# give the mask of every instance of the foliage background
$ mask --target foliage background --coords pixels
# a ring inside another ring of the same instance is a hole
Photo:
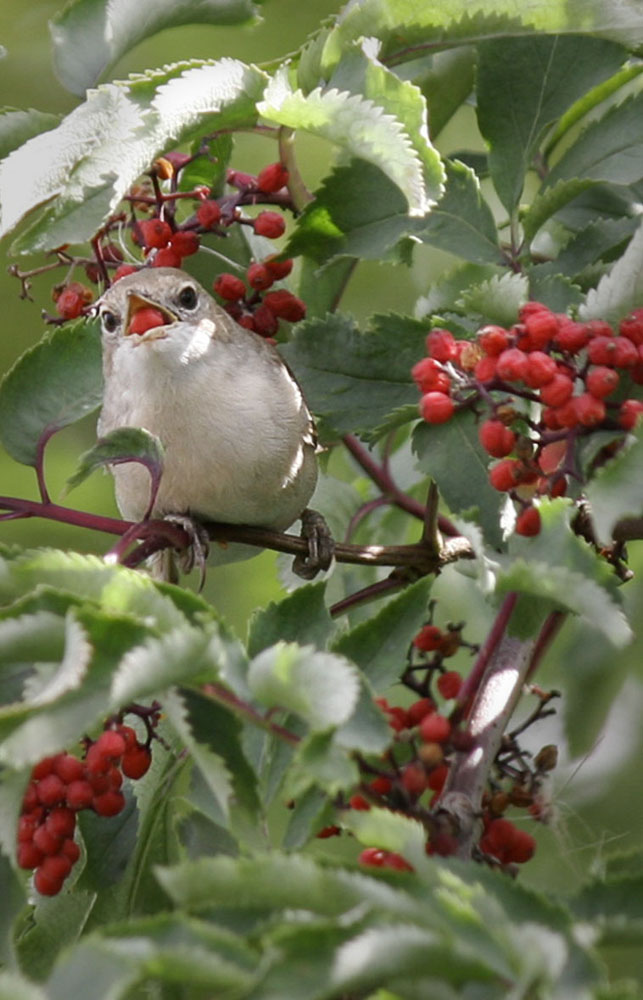
[[[629,678],[614,706],[604,729],[581,759],[564,761],[555,778],[561,822],[539,832],[539,852],[520,877],[540,889],[571,887],[593,866],[600,867],[604,846],[639,847],[643,838],[643,800],[640,768],[643,745],[640,722],[643,702],[643,557],[640,544],[631,561],[638,578],[626,587],[626,600],[638,638],[620,658],[618,673],[611,674],[607,664],[594,676],[585,663],[570,658],[568,631],[553,646],[539,680],[543,686],[561,669],[579,672],[585,683],[616,687],[629,670]],[[298,0],[271,0],[264,9],[265,22],[253,29],[206,27],[172,29],[136,47],[109,72],[111,78],[183,58],[232,56],[248,61],[264,61],[295,48],[325,15],[340,8],[333,0],[316,0],[311,5]],[[66,113],[77,101],[61,87],[51,71],[47,19],[60,9],[60,0],[4,0],[0,8],[0,41],[9,52],[0,62],[0,104]],[[362,264],[343,305],[360,320],[381,309],[412,313],[415,300],[425,289],[427,277],[449,265],[450,256],[424,246],[417,248],[412,268],[392,267],[372,263]],[[266,553],[252,561],[209,573],[205,595],[242,636],[250,612],[280,594],[274,554]],[[5,371],[27,346],[41,339],[40,307],[49,306],[42,294],[47,282],[36,285],[36,305],[19,300],[17,283],[6,275],[6,246],[1,256],[0,283],[4,327],[11,335],[0,344],[0,370]],[[28,521],[2,525],[1,540],[101,552],[108,546],[105,537],[45,521]],[[48,476],[54,499],[73,469],[79,453],[94,443],[94,416],[58,434],[48,451]],[[481,640],[485,620],[465,582],[449,574],[437,585],[446,610],[455,619],[468,618],[468,637]],[[437,145],[440,149],[483,148],[471,109],[463,108],[441,135]],[[74,505],[107,514],[116,513],[109,477],[94,476],[74,494]],[[37,497],[32,470],[18,466],[4,452],[0,453],[1,492]],[[259,138],[249,137],[238,144],[235,167],[254,171],[270,160],[269,147]],[[301,170],[312,188],[325,171],[320,160],[320,144],[305,139],[297,143]],[[643,957],[638,968],[631,952],[626,957],[614,949],[612,960],[622,974],[643,974]],[[541,725],[534,737],[538,744],[563,741],[557,722]],[[578,686],[579,709],[582,713],[582,685]],[[319,843],[312,849],[321,852],[330,849]]]

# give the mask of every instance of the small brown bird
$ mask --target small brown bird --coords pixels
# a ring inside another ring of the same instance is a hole
[[[103,339],[104,401],[98,424],[99,436],[124,426],[144,428],[159,437],[165,448],[164,468],[152,515],[160,517],[175,515],[284,530],[302,515],[314,490],[317,477],[315,427],[300,388],[274,347],[257,335],[239,326],[190,275],[174,268],[148,268],[122,278],[104,293],[98,304]],[[124,518],[138,520],[144,516],[150,497],[150,474],[137,463],[113,465],[117,503]]]

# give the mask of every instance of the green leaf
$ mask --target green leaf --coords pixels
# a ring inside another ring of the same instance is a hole
[[[159,438],[142,428],[124,427],[115,430],[98,440],[97,444],[80,456],[76,471],[67,481],[66,493],[87,479],[91,473],[107,465],[136,461],[148,469],[153,483],[158,483],[162,473],[164,454],[163,446]]]
[[[490,146],[489,166],[494,185],[504,206],[511,214],[520,200],[525,178],[544,133],[574,101],[581,97],[591,88],[617,71],[627,55],[620,46],[600,39],[552,35],[521,38],[504,38],[485,42],[480,46],[477,78],[478,122],[482,133]],[[573,172],[562,175],[568,177],[584,177],[583,173]],[[568,66],[573,63],[575,72],[570,75]]]
[[[358,261],[351,258],[334,258],[330,263],[320,268],[311,258],[303,257],[301,265],[299,281],[299,296],[306,302],[308,319],[322,319],[328,313],[333,313],[338,305],[344,290]]]
[[[389,601],[376,615],[340,636],[332,645],[332,650],[349,658],[360,667],[377,693],[384,691],[398,680],[405,667],[406,654],[411,640],[427,619],[429,594],[433,580],[425,577],[406,588],[402,594]]]
[[[484,281],[465,290],[458,305],[466,311],[478,313],[487,322],[510,326],[516,321],[519,308],[529,297],[527,275],[506,272],[501,275],[495,275]]]
[[[50,436],[62,428],[82,418],[100,405],[103,385],[100,336],[97,323],[80,320],[56,329],[22,355],[0,383],[0,439],[11,456],[21,463],[36,466],[39,459],[39,450]]]
[[[350,165],[335,168],[315,193],[315,199],[303,210],[285,251],[290,256],[305,255],[319,264],[339,256],[352,256],[364,259],[384,259],[401,238],[415,231],[417,221],[409,217],[407,201],[399,187],[379,167],[363,160],[352,160]]]
[[[643,300],[643,225],[640,225],[624,253],[616,262],[609,272],[600,281],[597,287],[588,292],[586,302],[579,310],[582,320],[603,319],[615,324],[633,309],[638,308]]]
[[[71,92],[82,96],[87,88],[93,86],[102,74],[113,65],[128,51],[144,39],[168,28],[197,23],[226,25],[244,22],[255,17],[257,6],[249,0],[174,0],[170,3],[153,0],[138,0],[135,9],[125,5],[116,6],[106,0],[73,0],[50,23],[54,57],[54,68],[62,84]]]
[[[149,638],[126,653],[113,677],[111,688],[111,707],[116,708],[128,703],[154,694],[171,685],[198,678],[211,680],[217,678],[216,661],[212,654],[210,639],[216,631],[216,626],[196,628],[184,625],[158,638]]]
[[[640,517],[643,513],[643,429],[639,429],[626,446],[604,466],[598,470],[586,489],[591,511],[591,515],[598,539],[606,545],[610,543],[614,526],[624,516]]]
[[[439,0],[418,6],[415,0],[362,0],[343,9],[325,43],[321,71],[331,69],[355,39],[376,37],[383,42],[378,57],[394,64],[406,61],[414,46],[428,47],[432,42],[451,46],[507,34],[518,35],[536,32],[577,33],[602,35],[632,47],[643,42],[643,16],[638,0],[624,0],[616,6],[611,0],[577,0],[571,7],[567,0],[533,0],[527,5],[518,5],[510,0],[490,0],[473,9],[469,0]]]
[[[427,187],[424,176],[423,163],[413,146],[404,125],[374,100],[334,88],[327,89],[317,88],[307,95],[300,90],[293,91],[289,84],[286,71],[279,71],[267,87],[263,99],[258,106],[259,113],[269,122],[304,131],[329,140],[354,156],[372,163],[380,168],[404,193],[410,216],[424,216],[439,193],[439,184]]]
[[[568,180],[560,180],[554,185],[539,192],[533,200],[528,210],[522,218],[525,241],[530,242],[547,220],[584,191],[594,186],[595,182],[591,180],[573,178]],[[556,260],[556,268],[559,260]]]
[[[16,972],[10,971],[0,971],[0,1000],[49,1000],[48,995],[37,985]]]
[[[5,158],[11,151],[17,148],[34,136],[54,128],[60,123],[60,116],[32,109],[22,110],[7,107],[0,109],[0,160]]]
[[[327,642],[335,627],[325,603],[326,582],[302,586],[279,602],[272,602],[264,609],[256,610],[250,620],[247,646],[248,654],[252,657],[279,640],[309,644],[321,649],[325,648]]]
[[[643,106],[643,94],[639,93],[620,104],[610,107],[603,117],[589,124],[574,143],[553,167],[545,183],[548,188],[560,180],[587,179],[625,185],[638,181],[643,175],[641,156],[643,148],[643,132],[641,128],[641,117]]]
[[[281,707],[293,712],[303,718],[313,730],[322,730],[345,723],[356,707],[359,691],[359,678],[355,667],[342,657],[338,655],[316,651],[310,647],[300,647],[291,643],[280,642],[272,647],[261,652],[250,663],[248,681],[253,697],[269,707]]]
[[[330,796],[336,796],[339,792],[353,788],[359,782],[359,770],[356,763],[351,759],[346,750],[337,745],[332,731],[312,733],[298,744],[286,779],[286,787],[288,796],[295,799],[316,785]]]
[[[413,449],[418,458],[418,464],[421,471],[435,481],[445,502],[453,513],[476,512],[476,519],[482,527],[487,544],[497,548],[501,543],[500,516],[501,497],[491,486],[488,479],[488,457],[479,443],[477,425],[472,414],[467,411],[460,411],[447,424],[430,426],[422,421],[417,425],[413,434]]]
[[[343,825],[365,846],[373,846],[400,854],[417,869],[423,869],[427,866],[426,853],[427,831],[421,823],[404,815],[373,806],[369,811],[360,812],[350,811],[343,818]]]
[[[530,299],[541,302],[553,311],[559,313],[566,313],[583,302],[584,296],[579,286],[575,284],[568,278],[559,274],[543,274],[537,268],[528,270],[529,284],[529,295]]]
[[[362,334],[351,319],[344,316],[330,315],[323,320],[315,319],[299,324],[292,341],[283,348],[283,355],[301,383],[310,407],[316,415],[323,417],[338,434],[350,432],[364,433],[379,426],[384,416],[404,405],[418,403],[418,393],[410,374],[411,367],[423,355],[426,325],[409,318],[391,315],[374,317],[372,330]]]
[[[444,194],[425,222],[415,227],[414,234],[423,242],[431,244],[475,263],[504,264],[504,258],[498,243],[498,235],[492,211],[482,195],[476,175],[470,168],[456,160],[446,162],[447,183]]]
[[[417,74],[413,63],[400,66],[398,70],[403,75],[414,80],[424,94],[429,110],[430,134],[434,140],[454,114],[473,90],[475,85],[475,50],[471,47],[462,46],[454,49],[435,53],[429,59],[427,69]]]
[[[555,259],[547,263],[540,264],[530,270],[530,278],[535,275],[563,275],[575,278],[605,256],[612,253],[617,246],[627,243],[639,224],[637,218],[626,218],[609,219],[605,218],[591,223],[581,229],[568,241]]]
[[[211,129],[256,123],[256,103],[265,88],[266,76],[258,69],[226,57],[220,61],[181,63],[133,77],[127,82],[103,86],[89,93],[86,101],[68,115],[57,129],[29,140],[0,163],[0,215],[3,233],[10,232],[27,213],[40,206],[47,206],[14,244],[15,253],[53,249],[63,243],[85,242],[117,207],[121,198],[158,155]]]

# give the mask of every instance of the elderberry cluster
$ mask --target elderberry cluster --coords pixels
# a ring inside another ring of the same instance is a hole
[[[449,857],[459,848],[456,837],[435,818],[439,815],[439,801],[456,754],[473,750],[473,739],[466,727],[466,700],[460,671],[446,669],[445,661],[462,648],[478,649],[463,640],[461,624],[441,628],[429,621],[416,634],[407,655],[407,663],[401,678],[403,685],[420,697],[407,707],[392,705],[382,697],[376,701],[385,714],[392,732],[392,742],[385,754],[377,761],[361,761],[362,783],[345,805],[354,810],[365,811],[375,805],[405,814],[423,823],[427,831],[426,854]],[[514,866],[528,862],[536,850],[536,838],[505,817],[509,808],[527,809],[532,819],[545,822],[544,785],[547,774],[556,764],[556,747],[544,747],[534,759],[519,747],[516,733],[506,737],[497,756],[481,806],[482,831],[473,857],[482,862],[514,872]],[[359,862],[366,866],[412,871],[412,865],[401,854],[368,846],[359,856]],[[546,706],[554,695],[535,690],[540,704],[519,731],[551,712]],[[317,837],[326,838],[342,833],[340,826],[333,825],[320,830]]]
[[[119,724],[102,732],[95,742],[87,742],[84,760],[64,752],[44,758],[34,766],[23,800],[17,835],[17,862],[20,868],[34,871],[34,886],[41,895],[53,896],[59,892],[80,855],[80,849],[74,838],[77,812],[91,808],[97,815],[105,817],[118,815],[125,807],[125,798],[121,790],[123,778],[139,779],[148,771],[151,761],[150,745],[140,743],[133,728]]]
[[[198,252],[203,234],[213,234],[225,239],[232,224],[248,225],[258,236],[276,240],[284,234],[287,225],[281,211],[262,210],[254,217],[243,215],[242,206],[259,202],[274,202],[281,207],[289,207],[288,171],[282,163],[270,163],[256,176],[228,169],[226,180],[233,192],[215,198],[210,187],[199,185],[190,192],[179,192],[176,183],[179,173],[194,158],[171,152],[155,162],[149,181],[134,186],[127,197],[133,213],[127,222],[123,213],[110,219],[92,243],[94,259],[71,258],[65,246],[56,250],[61,266],[82,265],[89,280],[95,284],[110,284],[138,270],[140,266],[181,268],[185,258]],[[268,291],[275,282],[283,280],[292,270],[293,262],[272,254],[262,261],[253,261],[246,270],[245,280],[231,273],[222,273],[214,283],[214,291],[224,303],[224,307],[240,325],[267,338],[272,338],[279,330],[279,321],[296,322],[305,317],[306,309],[303,301],[284,288]],[[50,322],[67,321],[88,313],[96,296],[91,288],[79,281],[73,280],[54,287],[52,296],[59,319],[48,318]],[[122,249],[108,238],[111,230],[129,227],[132,242],[145,259],[141,264],[125,263]],[[176,215],[178,199],[191,199],[196,202],[195,212],[179,224]],[[146,329],[164,322],[161,314],[154,315],[151,310],[141,310],[136,319],[139,325],[148,322]],[[169,181],[175,189],[169,194],[162,194],[159,180]],[[25,295],[28,288],[28,279],[15,268],[12,272],[22,279]]]
[[[448,329],[433,328],[426,338],[427,356],[414,366],[411,373],[422,395],[419,412],[429,424],[447,423],[457,411],[468,408],[485,415],[479,425],[479,440],[489,457],[500,460],[489,468],[489,481],[496,490],[508,493],[520,508],[514,529],[518,534],[535,535],[540,531],[540,515],[533,502],[536,495],[565,496],[571,479],[581,481],[573,446],[578,437],[600,430],[632,430],[643,411],[643,402],[630,396],[635,385],[643,385],[643,309],[638,309],[622,320],[617,331],[604,321],[580,322],[553,312],[539,302],[530,301],[520,309],[518,322],[509,329],[494,324],[481,328],[473,341],[457,340]]]

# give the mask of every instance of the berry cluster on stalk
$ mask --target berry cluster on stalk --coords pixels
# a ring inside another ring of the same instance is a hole
[[[59,266],[68,270],[68,279],[51,290],[57,316],[44,316],[49,323],[61,323],[90,313],[97,294],[88,284],[70,278],[74,271],[82,268],[88,281],[102,289],[143,267],[182,267],[185,259],[200,251],[204,235],[226,239],[234,225],[246,226],[259,236],[272,240],[279,239],[287,229],[282,209],[293,209],[287,186],[290,173],[280,162],[266,165],[257,176],[230,169],[226,173],[227,192],[217,197],[211,187],[199,185],[190,191],[179,190],[180,173],[202,154],[169,153],[157,160],[145,181],[134,186],[124,200],[128,208],[111,217],[91,241],[93,257],[74,257],[64,245],[55,251],[57,262],[24,273],[15,264],[9,271],[21,280],[23,297],[28,297],[31,277]],[[227,310],[240,325],[267,338],[274,338],[281,320],[292,323],[302,320],[306,311],[304,303],[286,288],[271,288],[290,274],[294,262],[275,253],[249,264],[243,278],[231,273],[222,273],[214,281],[214,290]],[[280,211],[263,209],[255,216],[246,215],[244,208],[264,203],[272,204]],[[178,205],[188,205],[194,211],[179,220]],[[125,246],[123,236],[129,232],[132,248]],[[121,243],[113,241],[116,233]]]
[[[445,662],[462,648],[477,649],[463,640],[461,624],[441,628],[430,621],[421,628],[412,641],[401,681],[417,698],[408,706],[391,705],[386,699],[378,698],[377,703],[384,712],[392,732],[392,744],[381,759],[359,761],[363,782],[343,806],[358,811],[368,810],[374,805],[402,813],[422,822],[427,832],[426,854],[448,857],[457,851],[457,840],[438,820],[440,799],[456,754],[473,750],[473,739],[466,726],[466,706],[459,701],[464,682],[461,672],[447,668]],[[519,746],[517,736],[529,725],[550,713],[547,706],[552,696],[535,689],[539,702],[538,707],[517,732],[507,735],[496,758],[482,802],[480,838],[474,856],[476,860],[515,873],[515,866],[527,862],[535,852],[536,842],[533,836],[506,818],[505,811],[514,808],[527,810],[531,819],[545,821],[543,801],[545,778],[556,762],[555,747],[546,747],[533,759]],[[359,862],[367,866],[413,871],[411,864],[399,854],[369,846],[359,854]],[[317,837],[326,838],[341,833],[341,826],[333,825],[320,830]]]
[[[43,758],[34,766],[23,799],[17,834],[17,863],[20,868],[34,871],[34,887],[41,895],[52,896],[58,894],[80,855],[80,848],[74,838],[77,813],[88,808],[103,817],[115,816],[123,810],[126,801],[122,789],[123,777],[136,780],[144,776],[151,764],[150,744],[159,718],[157,707],[141,712],[149,734],[146,743],[140,743],[134,728],[118,722],[105,729],[95,741],[86,740],[84,759],[65,752]]]
[[[555,313],[539,302],[529,301],[520,309],[518,322],[510,328],[490,324],[480,329],[474,340],[457,340],[447,328],[433,328],[426,338],[427,356],[413,367],[412,376],[422,394],[419,412],[429,424],[445,424],[459,411],[472,408],[479,417],[479,440],[490,458],[499,460],[489,467],[489,481],[496,490],[509,494],[518,506],[515,533],[530,536],[540,532],[540,515],[535,501],[538,496],[565,496],[573,482],[583,485],[575,448],[578,439],[598,431],[630,431],[643,413],[643,403],[632,395],[636,386],[643,385],[643,309],[636,309],[621,321],[617,330],[601,320],[583,322]]]

